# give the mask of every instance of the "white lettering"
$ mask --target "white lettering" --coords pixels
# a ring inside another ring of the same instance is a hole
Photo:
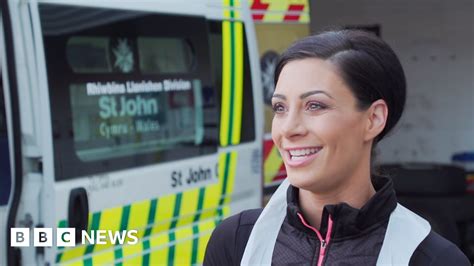
[[[94,231],[91,231],[91,234],[89,235],[86,230],[85,232],[83,229],[82,234],[81,240],[82,244],[86,244],[86,239],[88,244],[95,244],[95,238]]]
[[[138,82],[128,81],[130,82],[126,82],[127,92],[127,93],[131,94],[132,93],[144,93],[155,92],[159,92],[163,91],[163,84],[160,82],[144,81]]]
[[[112,95],[121,94],[129,94],[148,93],[168,91],[177,91],[188,90],[192,89],[192,85],[191,81],[180,79],[166,79],[162,82],[144,81],[134,82],[136,81],[126,81],[125,83],[109,82],[102,83],[100,82],[86,82],[86,91],[88,96]]]
[[[123,245],[127,234],[127,231],[123,230],[124,231],[114,231],[116,232],[111,231],[107,232],[109,233],[109,238],[112,244],[117,244],[117,240],[119,244]]]
[[[92,230],[89,232],[85,230],[81,230],[81,241],[82,245],[97,245],[118,244],[122,245],[125,244],[136,245],[139,241],[137,230],[124,230],[120,231],[108,230]],[[56,235],[56,246],[61,247],[66,247],[64,246],[72,247],[76,245],[75,236],[76,228],[57,228],[53,234],[53,228],[33,228],[33,232],[34,246],[50,247],[53,246],[53,236]],[[12,241],[11,246],[29,246],[29,236],[30,228],[11,228],[10,231]]]
[[[99,95],[122,94],[126,92],[126,88],[124,84],[120,84],[113,82],[107,82],[103,84],[99,82],[87,82],[86,85],[87,95]]]
[[[96,243],[99,244],[107,244],[106,239],[107,241],[107,231],[105,230],[99,230],[95,231],[96,233],[96,239],[97,239]]]
[[[191,83],[192,82],[185,80],[181,79],[177,79],[169,80],[167,79],[163,81],[164,85],[164,90],[167,91],[176,91],[189,90],[192,88]]]
[[[138,239],[137,232],[138,234],[137,230],[129,230],[127,233],[128,238],[132,239],[134,240],[129,240],[127,244],[134,245],[138,243]]]

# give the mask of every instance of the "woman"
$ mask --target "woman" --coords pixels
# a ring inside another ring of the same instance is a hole
[[[275,90],[272,100],[274,115],[272,127],[272,138],[282,157],[287,171],[287,178],[278,189],[264,210],[250,210],[231,217],[222,222],[213,233],[207,247],[204,265],[290,264],[297,265],[459,265],[470,265],[463,253],[454,245],[431,230],[428,222],[397,203],[396,196],[390,179],[376,176],[371,171],[371,155],[376,144],[393,128],[400,118],[404,107],[406,94],[406,83],[402,67],[396,55],[386,43],[369,33],[343,30],[327,32],[298,41],[282,54],[275,72]]]

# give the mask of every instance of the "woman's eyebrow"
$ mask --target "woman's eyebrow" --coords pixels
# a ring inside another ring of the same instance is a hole
[[[312,91],[306,92],[300,95],[300,99],[303,99],[311,95],[318,94],[324,94],[329,97],[329,98],[334,99],[331,95],[324,91],[319,90],[316,90]]]
[[[273,94],[272,98],[279,98],[285,100],[286,100],[286,96],[285,96],[281,94]]]

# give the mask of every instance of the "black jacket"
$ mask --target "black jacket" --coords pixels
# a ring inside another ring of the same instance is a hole
[[[355,209],[345,203],[324,206],[320,234],[325,237],[328,226],[328,216],[330,215],[333,221],[331,240],[327,246],[323,265],[375,265],[383,242],[390,215],[397,205],[397,201],[391,180],[387,178],[374,178],[373,183],[377,193],[360,209]],[[273,253],[272,264],[279,265],[317,265],[321,243],[315,232],[304,225],[298,216],[301,212],[298,203],[298,189],[290,185],[287,195],[288,206],[286,217],[279,232]],[[262,210],[263,209],[254,209],[245,211],[228,218],[218,225],[212,235],[207,247],[204,261],[204,265],[239,265],[252,229]],[[467,258],[456,246],[433,231],[418,246],[411,258],[410,265],[471,265]]]

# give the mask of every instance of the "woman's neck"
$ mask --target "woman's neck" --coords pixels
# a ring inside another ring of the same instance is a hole
[[[360,209],[375,193],[375,190],[371,182],[370,173],[365,177],[355,178],[351,178],[335,189],[322,194],[323,193],[314,193],[308,190],[299,189],[299,204],[305,218],[314,228],[320,228],[322,213],[324,206],[329,205],[336,204],[344,202],[354,208]]]

